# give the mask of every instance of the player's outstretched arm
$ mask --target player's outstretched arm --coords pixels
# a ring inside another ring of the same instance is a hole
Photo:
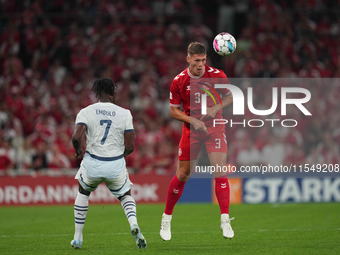
[[[134,144],[135,136],[135,132],[126,132],[124,135],[124,145],[125,143],[124,157],[132,153],[134,150],[135,142]]]
[[[76,125],[74,132],[72,136],[72,143],[74,148],[76,152],[76,157],[77,159],[81,159],[83,156],[84,152],[82,148],[83,148],[83,141],[85,141],[86,131],[86,125],[82,125],[82,124],[80,125]]]
[[[182,121],[191,124],[194,128],[196,130],[203,131],[207,133],[208,133],[207,129],[205,125],[202,121],[195,118],[187,115],[182,111],[181,111],[179,107],[174,107],[170,106],[170,113],[172,117],[180,121]]]

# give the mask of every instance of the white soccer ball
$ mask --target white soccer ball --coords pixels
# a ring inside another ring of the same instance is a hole
[[[213,48],[218,55],[224,56],[228,55],[232,53],[236,50],[236,46],[237,46],[235,38],[230,34],[225,32],[222,32],[215,36],[214,40],[213,41]]]

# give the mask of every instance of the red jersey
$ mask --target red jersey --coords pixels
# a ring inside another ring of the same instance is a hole
[[[201,76],[195,76],[190,73],[189,68],[186,69],[176,76],[173,81],[170,90],[170,106],[177,107],[183,106],[185,114],[197,118],[201,118],[201,107],[202,109],[201,100],[201,95],[206,93],[208,90],[213,97],[213,99],[209,94],[207,97],[207,107],[210,107],[216,104],[220,103],[218,94],[225,95],[229,93],[229,89],[214,89],[214,83],[230,84],[227,77],[223,71],[206,65]],[[222,109],[216,114],[215,118],[222,118]],[[207,78],[212,78],[215,80],[209,79]]]

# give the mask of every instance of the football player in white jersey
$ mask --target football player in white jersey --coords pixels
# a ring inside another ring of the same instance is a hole
[[[123,208],[129,223],[132,236],[134,239],[138,248],[146,248],[146,240],[141,232],[137,222],[136,211],[136,204],[131,195],[131,184],[125,163],[125,157],[133,152],[135,135],[130,111],[114,104],[116,87],[115,83],[109,78],[101,78],[94,81],[92,89],[100,101],[84,108],[79,112],[76,118],[76,126],[72,138],[72,142],[76,152],[76,158],[79,159],[83,158],[79,169],[75,178],[78,179],[79,189],[74,206],[75,230],[74,238],[71,242],[71,246],[75,248],[81,248],[83,241],[83,230],[88,209],[89,199],[90,194],[98,187],[98,185],[104,182],[114,196],[119,199]],[[86,151],[83,150],[86,140]]]

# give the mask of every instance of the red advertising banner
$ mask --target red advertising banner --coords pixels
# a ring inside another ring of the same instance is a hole
[[[29,176],[17,176],[13,177],[7,176],[2,176],[0,179],[0,206],[13,205],[40,205],[73,204],[78,190],[78,183],[73,176],[62,176],[58,177],[42,176],[33,177]],[[170,180],[168,176],[146,175],[130,175],[130,178],[133,183],[131,191],[136,202],[143,203],[162,203],[166,201],[167,188]],[[102,203],[118,203],[118,201],[111,193],[103,183],[90,195],[90,202],[99,204]]]

